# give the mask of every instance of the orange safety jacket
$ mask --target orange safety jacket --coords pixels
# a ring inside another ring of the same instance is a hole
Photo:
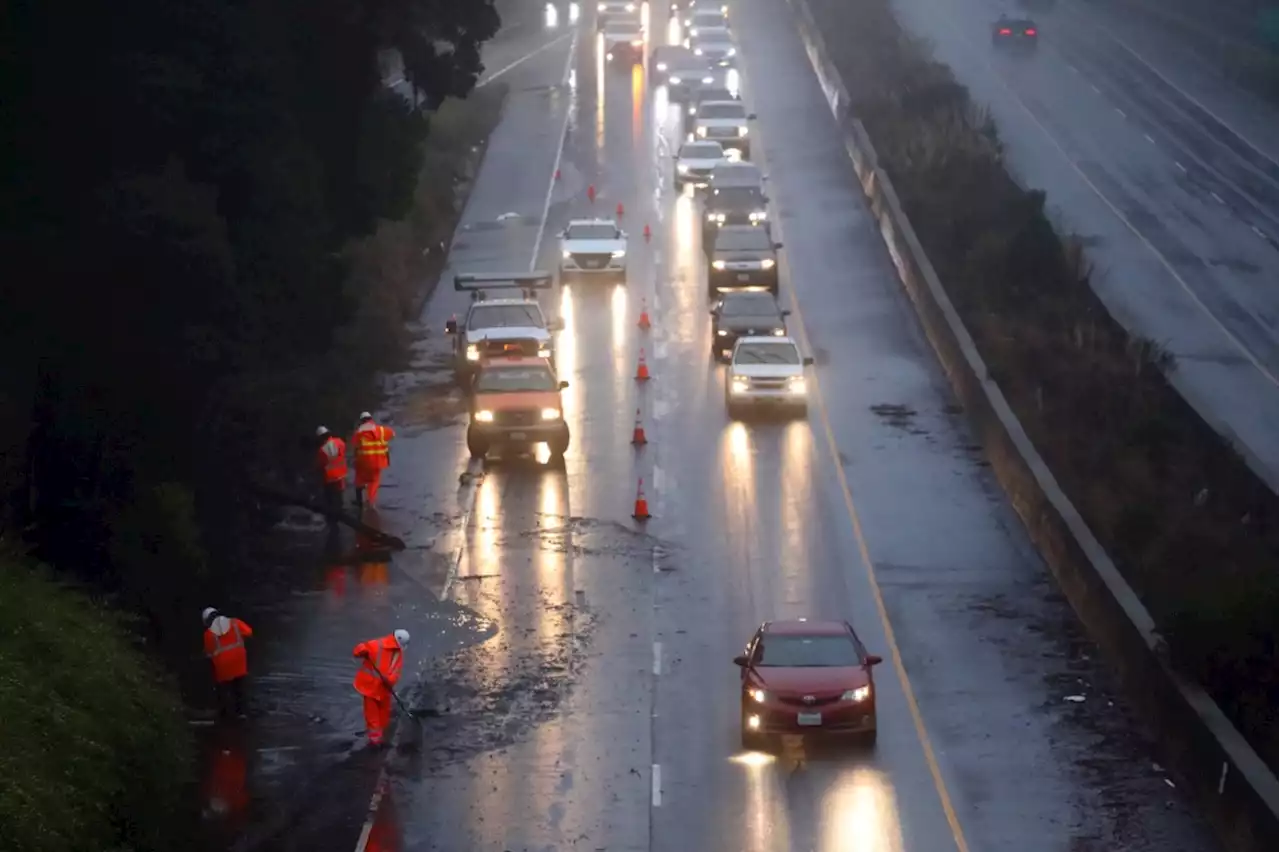
[[[346,443],[341,439],[335,436],[330,436],[317,451],[317,462],[326,483],[344,482],[347,476]]]
[[[385,698],[388,683],[393,688],[399,681],[403,664],[403,653],[393,634],[381,638],[367,641],[356,646],[353,653],[354,657],[363,658],[361,666],[354,679],[354,687],[360,694],[375,698]]]
[[[397,435],[392,428],[369,421],[360,425],[353,436],[352,443],[355,448],[355,463],[357,467],[369,470],[380,470],[389,467],[389,443]]]
[[[242,620],[219,615],[204,633],[204,646],[205,654],[212,662],[215,680],[220,683],[231,681],[247,675],[247,656],[244,639],[253,635],[252,629]]]

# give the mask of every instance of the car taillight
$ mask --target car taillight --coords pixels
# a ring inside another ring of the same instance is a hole
[[[1029,28],[1025,30],[1025,34],[1029,36],[1035,36],[1038,32],[1033,28]]]
[[[1011,29],[1003,28],[999,30],[999,35],[1011,35]]]

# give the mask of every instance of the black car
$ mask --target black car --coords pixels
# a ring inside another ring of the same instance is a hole
[[[667,45],[656,49],[651,65],[651,78],[655,85],[666,85],[669,103],[684,103],[691,99],[699,87],[715,80],[713,72],[707,63],[687,49],[679,46]]]
[[[722,86],[704,84],[692,90],[682,115],[682,133],[691,133],[699,105],[703,102],[740,100],[740,93]]]
[[[769,200],[757,186],[731,186],[710,189],[706,196],[703,217],[702,235],[704,251],[709,252],[714,242],[715,230],[728,225],[750,225],[762,228],[767,234],[771,233],[768,220],[767,205]]]
[[[708,291],[711,298],[723,291],[764,289],[776,296],[779,284],[777,262],[777,250],[783,247],[781,243],[774,243],[764,228],[747,225],[732,225],[717,229],[713,236],[713,242],[708,251]]]
[[[1024,18],[1012,18],[1002,15],[992,27],[992,43],[995,48],[1013,51],[1033,51],[1038,46],[1038,29],[1032,20]]]
[[[787,334],[785,317],[790,316],[790,310],[781,310],[774,295],[765,291],[734,291],[724,293],[710,312],[713,320],[711,350],[713,358],[724,361],[730,357],[735,343],[739,337],[772,335],[782,337]]]

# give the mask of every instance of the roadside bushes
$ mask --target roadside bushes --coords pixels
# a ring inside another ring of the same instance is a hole
[[[0,823],[4,848],[13,852],[149,852],[192,847],[186,827],[192,825],[192,744],[175,692],[150,661],[131,645],[128,626],[118,617],[11,552],[0,552]]]
[[[806,0],[820,29],[842,35],[827,41],[852,100],[850,109],[864,124],[921,242],[1000,386],[1061,485],[1156,618],[1173,660],[1200,681],[1273,769],[1276,765],[1277,498],[1232,449],[1183,401],[1165,378],[1173,362],[1156,344],[1129,336],[1112,318],[1089,286],[1091,270],[1080,242],[1059,237],[1044,211],[1044,193],[1019,187],[1006,170],[996,126],[922,42],[900,29],[887,0]]]

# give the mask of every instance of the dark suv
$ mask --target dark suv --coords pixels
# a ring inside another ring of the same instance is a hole
[[[759,187],[745,186],[711,188],[707,195],[704,209],[702,233],[704,250],[709,251],[714,241],[715,231],[724,226],[733,225],[748,225],[760,227],[767,233],[771,233],[769,226],[767,208],[768,199]]]
[[[748,225],[728,225],[718,229],[713,235],[713,241],[708,252],[708,294],[713,297],[723,290],[766,289],[775,296],[778,292],[779,283],[776,251],[782,247],[782,243],[774,243],[764,228]]]
[[[773,295],[767,292],[726,292],[710,311],[712,326],[711,355],[718,361],[728,361],[738,337],[774,336],[783,338],[787,332],[785,317],[790,316],[790,311],[781,309]]]

